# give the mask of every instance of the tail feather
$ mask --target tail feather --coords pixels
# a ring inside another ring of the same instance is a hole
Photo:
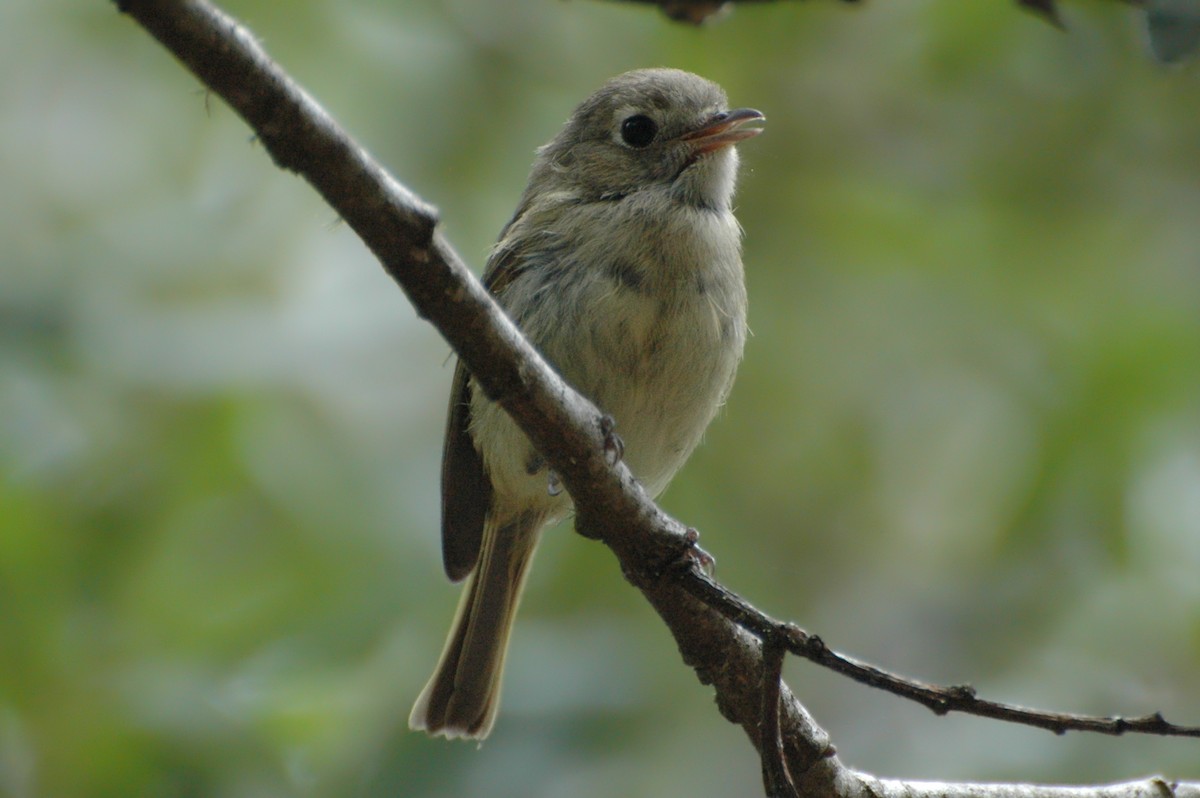
[[[485,527],[480,561],[463,592],[450,633],[435,671],[414,705],[409,720],[410,728],[449,738],[485,738],[491,730],[499,704],[500,685],[508,640],[526,576],[544,519],[541,514],[526,514],[498,526],[489,519]]]

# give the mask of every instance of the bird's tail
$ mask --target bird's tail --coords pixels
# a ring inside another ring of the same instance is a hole
[[[509,637],[530,562],[545,519],[541,514],[528,513],[498,525],[490,517],[485,526],[479,564],[471,575],[462,595],[450,633],[435,671],[415,703],[409,719],[410,728],[449,738],[485,738],[492,728],[498,707],[502,672]]]

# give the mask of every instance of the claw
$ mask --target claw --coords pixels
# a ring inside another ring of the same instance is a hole
[[[695,528],[689,527],[685,534],[689,546],[681,558],[684,562],[698,566],[706,576],[712,577],[715,570],[715,558],[698,545],[699,533]]]
[[[616,422],[612,416],[606,414],[601,417],[600,426],[601,433],[605,437],[603,446],[607,461],[612,466],[624,459],[625,444],[621,438],[615,431]]]

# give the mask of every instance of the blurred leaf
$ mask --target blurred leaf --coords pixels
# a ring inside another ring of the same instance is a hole
[[[1044,19],[1059,29],[1065,30],[1065,26],[1060,16],[1056,0],[1017,0],[1019,5]]]
[[[1200,0],[1143,0],[1142,6],[1151,50],[1155,57],[1165,63],[1174,63],[1192,57],[1200,43]]]

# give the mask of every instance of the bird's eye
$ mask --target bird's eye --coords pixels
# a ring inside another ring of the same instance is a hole
[[[628,145],[635,148],[644,148],[652,142],[658,130],[657,124],[648,116],[639,114],[627,118],[622,122],[620,132],[622,140]]]

